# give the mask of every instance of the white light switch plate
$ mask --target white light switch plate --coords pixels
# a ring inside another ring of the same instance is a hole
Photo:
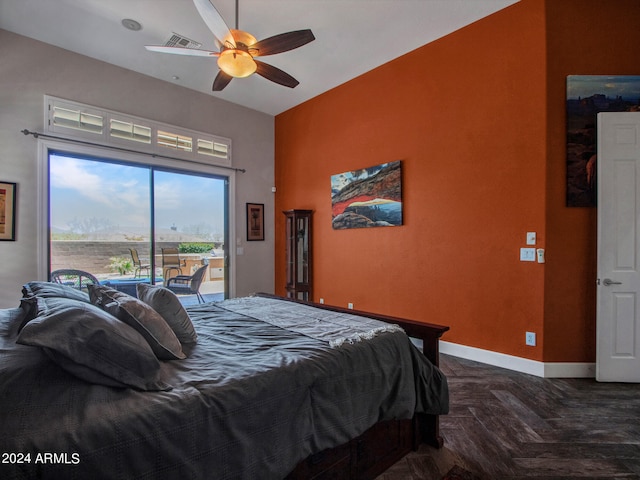
[[[536,243],[536,232],[527,232],[526,239],[526,244],[529,245],[535,245]]]
[[[520,261],[524,261],[535,262],[536,260],[536,249],[534,248],[521,248],[520,251]]]

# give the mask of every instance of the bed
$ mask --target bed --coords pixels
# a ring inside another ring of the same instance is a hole
[[[243,479],[320,478],[373,478],[423,441],[441,447],[437,416],[448,412],[447,378],[437,369],[437,340],[448,328],[262,295],[194,306],[177,313],[175,301],[162,287],[145,286],[141,301],[102,286],[102,297],[40,282],[26,284],[19,308],[0,310],[0,477],[4,479],[41,478],[89,479],[142,478]],[[178,344],[164,339],[162,330],[153,330],[147,319],[162,317],[178,339]],[[125,351],[101,330],[117,327],[119,334],[143,353]],[[415,348],[408,335],[424,340],[424,353]],[[91,353],[75,350],[92,347]]]

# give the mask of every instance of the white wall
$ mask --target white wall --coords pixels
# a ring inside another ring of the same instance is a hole
[[[274,292],[274,203],[271,188],[274,184],[274,120],[272,116],[105,63],[5,31],[0,29],[0,180],[18,183],[17,216],[17,242],[0,241],[0,308],[17,307],[23,283],[37,278],[37,141],[30,136],[24,136],[20,130],[43,131],[43,95],[47,94],[229,138],[233,141],[233,166],[247,170],[236,175],[236,234],[244,253],[236,258],[236,296],[244,295],[259,291]],[[247,202],[265,203],[265,242],[246,242],[245,206]]]

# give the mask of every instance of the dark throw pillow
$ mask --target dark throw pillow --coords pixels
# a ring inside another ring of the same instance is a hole
[[[181,344],[174,332],[161,315],[148,305],[138,299],[127,294],[105,286],[97,285],[88,285],[89,295],[92,303],[133,328],[145,338],[158,358],[164,360],[183,359],[187,357],[182,350]]]
[[[190,318],[177,296],[170,290],[161,286],[139,283],[137,286],[137,292],[138,298],[159,313],[174,332],[181,343],[186,345],[197,343],[197,334]]]

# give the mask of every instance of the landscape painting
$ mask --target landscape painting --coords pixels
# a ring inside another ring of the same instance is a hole
[[[375,227],[397,226],[402,225],[402,187],[401,160],[331,176],[332,204],[332,225],[334,229],[345,229]]]
[[[602,112],[640,111],[640,76],[569,75],[567,79],[567,97],[566,101],[567,117],[567,152],[566,164],[567,182],[566,205],[570,207],[592,207],[596,205],[597,165],[597,113]]]

